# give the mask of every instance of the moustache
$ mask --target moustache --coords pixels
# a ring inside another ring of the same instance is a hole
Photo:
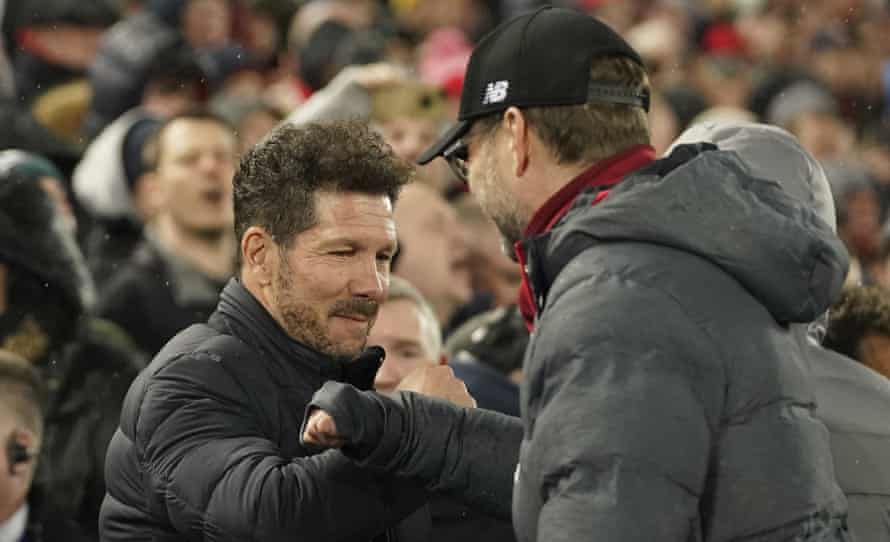
[[[379,303],[375,300],[360,298],[351,298],[336,301],[333,306],[330,312],[332,316],[345,316],[358,315],[372,320],[377,315],[379,308]]]

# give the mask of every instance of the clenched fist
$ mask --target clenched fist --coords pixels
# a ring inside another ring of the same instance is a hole
[[[463,381],[457,378],[450,367],[443,365],[420,367],[411,372],[401,382],[395,390],[400,391],[409,391],[443,399],[462,407],[476,408],[476,402],[469,393]]]
[[[340,448],[345,444],[345,440],[337,432],[336,424],[331,416],[323,410],[319,409],[315,409],[311,413],[306,423],[303,438],[304,443],[326,448]]]

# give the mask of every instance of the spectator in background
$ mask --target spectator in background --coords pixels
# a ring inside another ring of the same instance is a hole
[[[463,193],[455,199],[453,205],[457,213],[459,222],[466,232],[466,243],[469,254],[467,262],[470,271],[472,287],[477,299],[484,295],[489,297],[487,304],[499,307],[515,304],[518,294],[521,281],[521,273],[517,265],[505,254],[497,227],[484,213],[475,199],[467,193]],[[487,310],[486,304],[480,304],[475,308],[476,312]],[[473,315],[469,313],[465,318]]]
[[[368,344],[381,346],[386,351],[386,356],[374,379],[374,389],[384,393],[394,393],[404,379],[416,369],[424,367],[447,364],[442,349],[441,327],[431,307],[419,292],[407,281],[394,275],[390,280],[390,286],[387,298],[381,305],[375,322],[368,336]]]
[[[378,63],[364,66],[352,66],[343,70],[325,87],[290,114],[287,120],[299,125],[308,122],[355,118],[366,119],[384,138],[393,148],[396,155],[413,164],[422,151],[437,137],[444,125],[446,117],[446,103],[444,94],[435,87],[413,79],[401,68],[392,64]],[[452,178],[449,172],[438,163],[417,168],[418,180],[431,185],[444,193]]]
[[[452,319],[461,306],[470,302],[473,298],[469,261],[468,240],[455,211],[438,191],[429,186],[418,183],[407,186],[401,196],[400,204],[395,210],[395,218],[399,241],[399,254],[393,269],[394,274],[406,279],[419,290],[431,305],[437,318],[446,331],[453,327]]]
[[[12,542],[77,542],[83,539],[74,524],[47,507],[40,490],[32,485],[41,447],[44,441],[44,408],[46,397],[46,387],[39,373],[25,360],[7,350],[0,350],[0,540]]]
[[[478,407],[500,412],[507,415],[516,417],[520,416],[519,387],[522,377],[522,364],[529,334],[516,305],[500,307],[472,318],[455,330],[446,343],[445,350],[456,376],[465,382],[470,393],[476,399]]]
[[[85,78],[86,72],[96,55],[102,33],[116,21],[119,15],[114,4],[108,0],[75,1],[67,0],[17,0],[6,3],[6,13],[3,19],[3,32],[8,44],[15,44],[10,49],[15,72],[17,95],[21,103],[30,104],[44,94],[68,84]]]
[[[834,305],[831,310],[825,343],[827,347],[855,360],[890,379],[890,295],[886,289],[874,287],[853,287],[845,290],[841,297]]]
[[[24,358],[38,369],[49,390],[49,397],[41,458],[35,481],[46,503],[61,520],[77,521],[82,532],[96,534],[98,508],[104,495],[104,457],[106,448],[115,427],[124,393],[144,362],[128,343],[125,335],[111,325],[87,316],[93,297],[91,280],[55,192],[45,190],[44,171],[34,166],[36,158],[6,150],[0,161],[0,271],[3,277],[0,295],[0,345]]]
[[[92,138],[119,116],[139,104],[149,74],[158,61],[159,51],[179,50],[186,54],[193,50],[199,55],[224,47],[229,43],[231,28],[231,6],[228,0],[147,0],[144,10],[121,20],[104,35],[96,60],[90,68],[90,81],[94,94],[85,123],[85,132]]]
[[[204,74],[195,57],[190,51],[179,47],[172,47],[159,52],[148,74],[140,104],[123,114],[103,129],[87,148],[72,176],[73,189],[79,203],[90,212],[94,222],[84,244],[91,271],[103,284],[130,256],[143,239],[143,225],[150,221],[154,213],[143,176],[145,172],[145,146],[164,119],[184,113],[196,107],[199,102]]]
[[[102,290],[97,313],[120,325],[144,352],[154,355],[173,335],[190,324],[206,319],[214,309],[219,292],[234,270],[235,242],[232,233],[232,178],[238,154],[237,138],[226,121],[207,113],[199,111],[171,117],[156,131],[147,150],[147,172],[143,180],[156,213],[145,234],[146,238]]]
[[[231,125],[235,127],[239,143],[239,155],[245,154],[268,133],[272,131],[284,118],[283,114],[271,104],[261,99],[225,97],[215,97],[210,107],[211,111],[223,118]]]
[[[844,242],[853,259],[851,269],[850,284],[870,284],[874,283],[875,265],[879,264],[878,255],[880,244],[880,207],[876,190],[863,167],[858,162],[837,160],[822,163],[831,188],[837,212],[837,234]]]

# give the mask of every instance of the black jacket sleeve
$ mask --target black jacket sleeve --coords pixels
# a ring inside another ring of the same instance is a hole
[[[190,354],[187,359],[175,360],[155,374],[147,384],[132,427],[140,462],[151,487],[150,495],[159,502],[174,528],[190,540],[257,540],[270,541],[302,539],[338,541],[367,540],[380,533],[409,511],[391,509],[398,497],[392,494],[392,485],[356,465],[336,450],[307,457],[285,457],[278,445],[264,434],[239,383],[229,375],[211,355]]]
[[[343,383],[327,382],[315,395],[307,410],[320,408],[331,414],[340,434],[349,442],[341,451],[362,465],[400,476],[415,478],[424,481],[430,490],[446,492],[490,515],[503,519],[510,519],[513,480],[523,431],[520,419],[481,409],[467,409],[433,398],[410,392],[402,392],[392,399],[372,392],[363,392]]]

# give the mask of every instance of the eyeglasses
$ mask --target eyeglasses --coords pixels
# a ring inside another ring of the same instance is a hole
[[[468,183],[468,144],[463,138],[458,140],[442,153],[442,157],[446,160],[450,168],[458,178],[464,183]]]

